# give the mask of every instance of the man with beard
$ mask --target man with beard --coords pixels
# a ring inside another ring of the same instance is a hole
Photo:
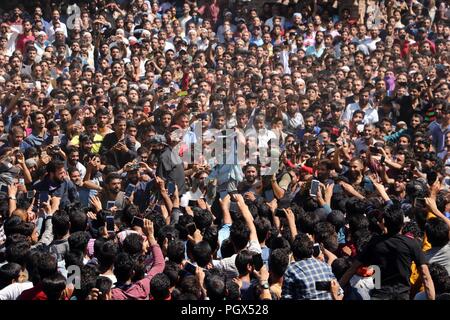
[[[368,147],[373,145],[377,142],[381,142],[374,139],[375,131],[375,126],[371,124],[366,124],[364,127],[363,136],[355,141],[355,145],[357,154],[360,154],[360,152],[368,149]]]
[[[67,174],[65,168],[64,162],[58,160],[54,160],[47,164],[47,173],[42,180],[39,181],[34,184],[33,189],[36,190],[36,196],[35,203],[37,203],[39,196],[40,192],[48,192],[49,196],[53,196],[57,197],[61,199],[60,204],[60,208],[63,208],[68,205],[76,201],[79,201],[79,196],[76,188],[74,184],[67,178]]]
[[[79,161],[80,159],[79,151],[77,147],[73,146],[72,146],[68,148],[68,155],[67,159],[66,164],[68,170],[74,168],[78,169],[79,172],[81,176],[81,179],[84,179],[86,172],[86,167]]]
[[[255,196],[258,192],[257,189],[260,188],[260,184],[258,170],[256,166],[251,164],[248,164],[244,169],[244,180],[238,184],[238,191],[242,194],[247,194],[245,193],[251,192],[255,194]]]
[[[370,97],[370,89],[365,88],[360,91],[359,96],[359,101],[357,102],[348,104],[345,110],[343,115],[342,120],[349,122],[352,118],[353,113],[357,110],[360,110],[364,112],[364,117],[363,122],[366,124],[371,124],[376,123],[379,121],[377,109],[372,106],[369,99]]]
[[[114,205],[118,210],[122,210],[125,205],[125,192],[121,191],[122,181],[120,174],[113,172],[108,174],[105,180],[105,184],[102,190],[98,193],[98,198],[101,203],[102,208],[105,209],[107,208],[107,203],[110,201],[114,201]]]
[[[359,158],[353,158],[350,162],[348,167],[343,166],[344,171],[340,174],[347,181],[339,181],[340,186],[344,189],[344,191],[350,195],[363,199],[364,197],[364,193],[370,193],[374,192],[374,187],[372,181],[368,177],[364,175],[365,167],[363,161]]]
[[[157,133],[157,134],[162,135],[164,135],[168,130],[171,124],[172,120],[172,115],[169,111],[165,110],[167,111],[162,111],[159,115],[160,122],[159,120],[160,125],[156,127]],[[156,114],[155,117],[156,119]]]
[[[300,129],[297,135],[299,139],[306,139],[312,136],[315,136],[319,134],[321,129],[317,126],[316,125],[316,119],[315,119],[313,114],[309,112],[307,112],[304,117],[305,121],[304,125],[304,129]]]
[[[123,117],[117,117],[114,122],[115,131],[109,134],[104,137],[102,145],[100,149],[100,154],[105,157],[106,163],[114,166],[118,169],[124,167],[124,165],[132,160],[137,157],[137,153],[134,151],[128,148],[125,142],[125,133],[127,125],[126,119]]]

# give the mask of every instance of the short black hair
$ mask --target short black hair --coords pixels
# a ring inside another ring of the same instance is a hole
[[[117,258],[114,264],[114,273],[118,281],[119,282],[124,283],[131,279],[135,265],[135,261],[132,258],[128,253],[120,253],[117,257]]]
[[[158,273],[151,279],[150,284],[150,293],[154,300],[163,300],[167,299],[170,295],[170,281],[167,275],[163,273]]]
[[[285,250],[281,249],[276,249],[271,252],[268,265],[269,265],[269,271],[276,276],[280,277],[283,276],[289,264],[289,256]]]
[[[449,227],[445,222],[437,218],[433,218],[428,220],[425,226],[425,230],[427,237],[428,241],[429,241],[433,248],[436,247],[441,247],[446,245],[449,241]]]
[[[54,273],[56,274],[51,275],[48,277],[44,278],[42,282],[43,290],[48,300],[60,300],[62,294],[66,287],[66,279],[63,275],[59,273]]]
[[[313,246],[314,244],[312,240],[304,233],[299,233],[295,238],[292,244],[292,251],[293,255],[296,260],[300,260],[311,257],[313,253]]]
[[[250,231],[247,225],[241,220],[236,220],[232,225],[230,229],[230,239],[234,246],[237,251],[244,249],[247,245],[250,238]]]
[[[68,241],[70,249],[70,251],[76,251],[84,253],[87,247],[90,237],[88,233],[83,231],[79,231],[70,235]]]
[[[211,262],[212,258],[212,251],[210,246],[207,241],[202,241],[200,242],[195,244],[192,249],[192,253],[193,259],[197,264],[199,266],[203,268],[204,268]]]

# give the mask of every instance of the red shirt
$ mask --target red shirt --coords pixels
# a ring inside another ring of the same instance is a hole
[[[23,291],[17,299],[18,300],[48,300],[46,295],[43,291],[42,288],[42,283],[40,283],[35,286],[27,290]]]
[[[23,34],[21,34],[17,37],[16,42],[16,50],[20,50],[23,54],[24,53],[25,47],[27,42],[36,40],[35,39],[33,35],[31,35],[27,36]]]

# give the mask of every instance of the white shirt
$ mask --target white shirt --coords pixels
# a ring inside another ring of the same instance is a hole
[[[376,123],[379,121],[377,109],[373,108],[369,103],[369,107],[364,110],[365,114],[363,121],[364,124],[371,124]],[[352,118],[354,112],[361,109],[359,105],[359,103],[354,103],[347,105],[347,106],[342,117],[342,120],[349,122]]]
[[[0,291],[0,300],[16,300],[20,295],[23,291],[27,290],[32,288],[33,286],[32,282],[27,281],[27,282],[18,283],[14,283],[7,286],[1,290]]]

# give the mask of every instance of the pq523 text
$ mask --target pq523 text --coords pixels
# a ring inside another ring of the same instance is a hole
[[[269,306],[267,305],[226,305],[225,308],[225,314],[228,315],[230,314],[235,315],[265,315],[269,314]]]

